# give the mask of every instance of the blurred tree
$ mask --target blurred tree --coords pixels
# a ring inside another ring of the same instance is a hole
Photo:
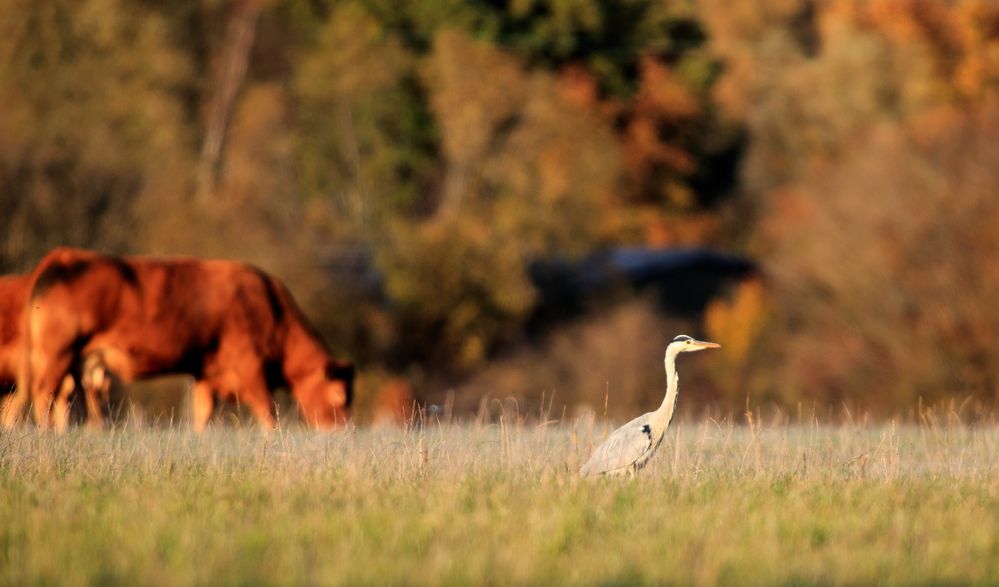
[[[716,86],[716,97],[729,116],[745,122],[753,139],[744,168],[745,187],[753,193],[765,193],[809,172],[810,165],[836,158],[875,123],[905,119],[935,106],[978,100],[994,92],[999,71],[999,38],[996,34],[999,10],[993,3],[968,0],[946,4],[919,0],[835,0],[818,4],[810,0],[765,0],[763,11],[746,6],[730,10],[715,0],[699,0],[711,37],[712,51],[726,62],[726,70]]]
[[[614,204],[613,193],[618,177],[614,136],[603,121],[563,101],[552,77],[541,72],[527,72],[519,62],[486,42],[473,40],[463,33],[442,28],[423,71],[447,160],[443,196],[432,216],[413,225],[395,224],[380,254],[390,297],[401,305],[404,343],[414,356],[466,369],[483,361],[497,344],[519,334],[535,295],[525,273],[528,259],[555,251],[582,254],[601,238],[602,217]]]
[[[820,25],[824,36],[831,39],[853,27],[879,35],[896,51],[917,51],[922,53],[931,65],[936,83],[933,91],[948,99],[978,98],[984,93],[994,90],[999,72],[999,39],[995,33],[999,24],[999,4],[985,0],[966,0],[949,3],[934,2],[926,0],[877,0],[869,2],[856,0],[838,0],[821,16]]]
[[[512,50],[530,65],[555,71],[569,65],[579,65],[595,75],[601,94],[627,99],[639,91],[639,72],[642,60],[648,58],[659,59],[680,71],[685,83],[695,87],[708,83],[708,79],[699,79],[705,72],[689,66],[699,59],[698,51],[705,39],[690,2],[665,2],[650,0],[500,0],[482,3],[491,10],[479,20],[478,31],[482,36]]]
[[[999,319],[992,308],[995,288],[999,286],[999,199],[999,149],[993,139],[999,128],[999,105],[992,103],[967,113],[947,109],[918,116],[901,128],[883,125],[867,140],[869,145],[780,199],[775,216],[767,222],[767,238],[775,245],[770,261],[784,306],[776,325],[788,335],[779,376],[815,398],[852,397],[886,409],[913,404],[918,397],[930,401],[970,395],[993,402],[999,389]]]
[[[215,61],[211,98],[208,102],[204,133],[197,172],[197,193],[201,202],[207,202],[214,195],[220,158],[235,99],[246,78],[250,53],[256,36],[258,18],[266,5],[265,0],[240,0],[232,2],[233,7],[229,16],[222,47]]]
[[[135,239],[135,198],[168,198],[187,188],[188,164],[185,148],[189,140],[180,105],[172,91],[190,75],[185,57],[170,44],[163,20],[149,11],[114,0],[42,3],[6,0],[0,8],[0,103],[4,105],[0,128],[0,269],[25,269],[53,245],[70,244],[119,251],[130,249]]]
[[[721,68],[707,50],[706,37],[692,3],[643,0],[532,0],[465,3],[452,0],[394,3],[370,0],[364,6],[419,56],[435,48],[442,30],[462,31],[469,37],[488,42],[499,54],[512,53],[525,70],[558,71],[574,83],[591,85],[586,104],[605,117],[618,134],[633,173],[633,181],[620,185],[633,199],[658,205],[660,216],[710,204],[732,190],[739,140],[736,130],[719,124],[709,103],[712,86]]]
[[[523,105],[527,79],[519,64],[511,57],[489,43],[473,40],[463,33],[443,29],[437,37],[427,66],[426,83],[431,89],[430,101],[441,130],[441,142],[447,162],[442,206],[445,213],[455,211],[469,192],[480,195],[484,189],[480,169],[487,158],[501,145],[510,129],[518,122],[516,116]]]
[[[762,395],[790,403],[805,398],[828,404],[845,399],[888,410],[912,404],[918,396],[931,401],[960,392],[991,400],[996,396],[995,375],[987,365],[994,334],[981,286],[992,272],[982,260],[993,255],[986,225],[995,220],[985,198],[992,150],[983,141],[993,121],[998,30],[995,4],[975,0],[947,3],[901,0],[854,1],[764,0],[762,8],[699,0],[714,51],[727,65],[714,94],[728,117],[746,123],[750,144],[742,171],[744,203],[763,220],[763,230],[756,231],[755,250],[768,262],[772,317],[756,338],[756,346],[776,368],[748,379],[766,388]],[[974,266],[981,271],[979,284],[971,284],[963,272]],[[965,327],[976,334],[959,342],[954,332]],[[956,160],[964,142],[970,151],[964,164]],[[717,310],[709,315],[709,324],[724,321]],[[753,331],[747,320],[741,334]]]
[[[767,385],[771,382],[753,366],[770,362],[765,355],[767,348],[764,330],[768,322],[773,320],[766,289],[762,279],[751,279],[740,284],[728,299],[720,298],[712,301],[705,310],[704,325],[708,340],[725,342],[711,366],[707,378],[717,386],[724,402],[731,406],[737,406],[749,396],[756,401],[764,400],[777,401],[785,398],[763,396],[768,392]]]
[[[726,116],[737,121],[746,121],[760,98],[766,94],[770,76],[780,76],[787,61],[794,63],[801,58],[814,56],[819,48],[815,19],[816,3],[812,0],[764,0],[734,3],[723,0],[697,0],[698,10],[709,39],[709,51],[723,63],[723,72],[713,87],[714,100]]]
[[[427,221],[417,225],[401,224],[393,232],[393,245],[386,248],[380,262],[386,270],[388,292],[397,307],[401,340],[408,352],[407,360],[419,360],[438,369],[447,368],[467,369],[479,365],[498,341],[507,340],[519,333],[520,321],[530,309],[534,293],[525,275],[521,250],[513,233],[493,233],[485,219],[451,216]]]
[[[328,218],[328,234],[374,252],[385,277],[388,297],[399,310],[399,357],[403,362],[432,356],[444,370],[450,361],[466,369],[487,357],[496,344],[518,333],[533,296],[523,271],[528,259],[553,252],[583,254],[602,242],[646,240],[658,227],[668,226],[669,237],[655,242],[703,242],[724,232],[715,216],[699,211],[730,184],[710,179],[714,155],[732,147],[732,136],[718,131],[706,104],[717,68],[704,49],[705,39],[689,6],[643,0],[597,0],[465,3],[449,0],[395,3],[362,1],[315,5],[325,24],[317,30],[314,44],[306,47],[294,77],[297,160],[303,191]],[[470,269],[477,263],[496,266],[492,277],[519,293],[498,302]],[[447,247],[449,255],[417,255],[417,251]],[[469,319],[448,312],[456,305],[469,308]],[[452,240],[479,234],[467,247]],[[426,281],[423,276],[449,273],[449,278]]]
[[[298,167],[306,199],[322,197],[334,202],[336,212],[343,220],[340,225],[356,235],[377,234],[387,214],[418,211],[432,205],[431,188],[436,170],[434,158],[433,129],[418,89],[413,82],[414,62],[399,43],[374,18],[355,5],[346,4],[334,10],[319,34],[316,45],[303,57],[293,80],[296,103],[296,126]]]
[[[761,0],[749,4],[708,0],[182,0],[168,4],[137,0],[36,3],[0,0],[0,268],[21,270],[54,244],[76,244],[109,250],[196,254],[247,259],[285,278],[333,343],[368,361],[398,369],[419,364],[446,375],[482,367],[504,343],[520,339],[535,293],[524,271],[529,260],[552,254],[580,256],[614,244],[708,244],[752,250],[769,263],[767,286],[747,285],[709,307],[704,327],[726,340],[721,367],[704,370],[712,397],[742,403],[747,386],[755,397],[793,403],[801,395],[835,401],[878,388],[876,403],[886,406],[953,388],[987,398],[996,385],[989,348],[995,334],[982,288],[990,283],[991,151],[987,144],[999,80],[999,5],[988,0]],[[197,198],[199,173],[212,186],[210,198]],[[758,363],[775,366],[761,373],[749,372]],[[961,298],[943,290],[960,284]]]

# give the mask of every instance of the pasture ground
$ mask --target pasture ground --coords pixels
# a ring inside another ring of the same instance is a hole
[[[264,436],[254,430],[218,429],[199,436],[177,429],[127,429],[106,433],[75,431],[61,437],[21,429],[0,435],[0,585],[209,585],[560,584],[581,585],[684,584],[999,584],[999,426],[948,424],[808,425],[735,426],[710,420],[674,426],[659,454],[638,479],[580,482],[572,472],[604,430],[603,425],[429,425],[408,430],[356,430],[326,435],[294,430]]]

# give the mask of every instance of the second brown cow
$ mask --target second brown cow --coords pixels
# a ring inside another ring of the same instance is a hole
[[[0,276],[0,396],[0,420],[6,428],[17,422],[19,416],[14,393],[18,373],[21,367],[22,351],[22,327],[24,307],[28,296],[31,282],[29,275]]]
[[[41,427],[66,425],[53,416],[66,412],[58,405],[68,400],[58,392],[59,382],[85,357],[125,382],[166,374],[188,374],[194,377],[193,424],[198,431],[207,425],[218,399],[236,401],[248,407],[261,425],[271,429],[275,424],[273,389],[288,386],[305,421],[315,427],[330,427],[345,420],[351,402],[354,371],[352,364],[334,358],[280,281],[250,266],[232,261],[108,256],[84,250],[61,248],[50,253],[36,268],[27,317],[29,361],[19,388],[30,390],[36,424]],[[96,393],[95,385],[84,372],[84,387],[89,395]]]
[[[0,425],[9,429],[20,422],[28,397],[27,392],[15,390],[20,371],[26,366],[24,360],[25,342],[23,334],[24,328],[24,314],[33,279],[30,274],[0,276],[0,396]],[[62,382],[58,393],[62,396],[72,395],[77,386],[77,382],[81,368],[81,364],[73,364],[72,374],[65,377]],[[88,369],[96,377],[103,373],[99,357],[89,357]],[[69,405],[62,405],[59,409],[65,409],[65,413],[54,414],[54,417],[62,421],[69,421]],[[97,390],[98,396],[105,390]]]

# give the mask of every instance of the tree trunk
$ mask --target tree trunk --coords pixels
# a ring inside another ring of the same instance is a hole
[[[207,203],[214,196],[223,145],[236,96],[244,82],[248,66],[249,54],[254,42],[258,18],[264,7],[264,0],[235,0],[221,49],[221,56],[217,63],[213,95],[209,104],[204,138],[200,155],[197,180],[198,198],[201,203]]]

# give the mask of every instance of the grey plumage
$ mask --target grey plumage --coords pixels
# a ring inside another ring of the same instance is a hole
[[[609,435],[607,439],[593,451],[589,459],[580,470],[580,476],[587,477],[602,475],[633,475],[646,465],[660,445],[674,413],[678,392],[679,381],[675,365],[676,356],[682,352],[691,352],[712,348],[719,348],[719,344],[695,340],[687,335],[678,335],[667,347],[664,360],[667,378],[667,390],[662,403],[658,409],[635,418]]]

